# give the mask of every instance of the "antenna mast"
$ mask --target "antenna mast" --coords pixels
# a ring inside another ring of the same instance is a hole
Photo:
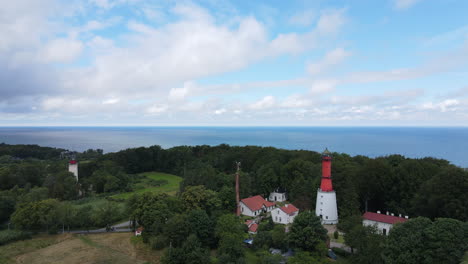
[[[235,185],[236,191],[236,215],[239,216],[240,216],[240,203],[239,186],[239,174],[240,170],[241,162],[236,162],[237,169],[236,174],[236,187]]]

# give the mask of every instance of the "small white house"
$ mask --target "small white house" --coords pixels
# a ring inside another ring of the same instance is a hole
[[[139,227],[139,228],[135,230],[135,236],[141,236],[143,229],[143,227]]]
[[[275,191],[270,193],[269,197],[269,201],[274,202],[283,202],[287,200],[286,192],[280,189],[276,189]]]
[[[265,200],[262,196],[258,195],[256,196],[255,196],[243,199],[240,202],[240,211],[242,215],[251,216],[251,217],[255,217],[259,215],[263,212],[269,212],[273,210],[276,206],[276,204],[272,202]]]
[[[278,208],[274,209],[271,213],[271,216],[274,223],[283,224],[289,224],[293,223],[294,219],[298,214],[300,210],[293,205],[291,204],[286,204],[285,206]]]
[[[377,213],[369,212],[364,213],[363,218],[363,225],[366,226],[376,226],[379,232],[384,235],[388,235],[390,231],[394,224],[399,223],[403,223],[407,221],[409,217],[405,216],[404,218],[400,216],[400,217],[392,215],[387,212],[387,214],[382,214],[378,210]]]
[[[248,226],[248,233],[251,234],[257,234],[258,226],[258,224],[253,220],[248,220],[244,223]]]

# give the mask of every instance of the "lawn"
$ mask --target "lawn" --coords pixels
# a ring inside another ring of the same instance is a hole
[[[144,177],[132,186],[134,190],[130,192],[118,194],[111,196],[112,198],[121,199],[125,199],[129,198],[132,194],[139,194],[147,192],[158,193],[166,193],[170,195],[175,195],[179,189],[180,182],[183,181],[181,177],[175,175],[157,172],[149,172],[140,174]]]
[[[41,235],[29,240],[16,242],[0,247],[0,264],[19,263],[41,264],[50,263],[62,263],[66,264],[83,263],[106,263],[119,264],[136,263],[140,264],[149,263],[158,263],[162,252],[152,250],[146,245],[137,241],[133,241],[133,237],[132,233],[102,233],[104,234],[80,235],[73,235],[69,234],[57,235]]]

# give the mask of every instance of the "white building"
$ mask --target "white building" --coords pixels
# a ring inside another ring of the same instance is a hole
[[[283,224],[289,224],[293,223],[294,219],[298,214],[300,210],[293,205],[291,204],[286,204],[285,206],[278,208],[275,209],[271,211],[271,216],[274,223]]]
[[[251,234],[257,234],[258,226],[258,224],[253,220],[248,220],[244,223],[248,226],[248,233]]]
[[[392,214],[386,213],[388,214],[382,214],[378,210],[377,213],[370,212],[366,212],[363,216],[363,225],[366,226],[376,226],[380,233],[384,235],[388,235],[394,224],[399,223],[407,222],[408,218],[406,215],[404,218],[400,216],[395,216]]]
[[[333,190],[331,174],[331,160],[332,162],[331,152],[326,149],[322,154],[322,176],[320,188],[317,190],[316,207],[316,215],[320,217],[322,224],[338,224],[338,212],[337,207],[336,192]]]
[[[337,208],[336,195],[335,191],[331,191],[325,192],[320,189],[317,191],[316,210],[316,215],[320,217],[322,224],[338,224],[338,213]]]
[[[276,204],[272,202],[265,200],[262,196],[258,195],[256,196],[255,196],[243,199],[240,202],[240,213],[243,215],[254,217],[259,215],[263,212],[269,212],[273,210],[276,206]]]
[[[274,192],[270,193],[269,197],[269,201],[274,202],[283,202],[287,200],[286,192],[280,189],[276,189]]]
[[[77,161],[73,159],[69,161],[69,166],[68,168],[69,172],[72,172],[76,178],[77,182],[78,180],[78,165]]]

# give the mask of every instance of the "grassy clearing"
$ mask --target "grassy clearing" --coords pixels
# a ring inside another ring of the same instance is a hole
[[[136,263],[140,264],[147,263],[151,263],[158,264],[162,251],[153,251],[146,245],[139,241],[134,241],[132,233],[105,233],[103,234],[79,235],[62,235],[48,236],[44,235],[36,237],[31,240],[16,242],[0,247],[0,264],[21,263],[35,264],[50,263],[64,263],[69,264],[80,263],[102,263],[119,264]]]
[[[140,174],[140,175],[144,176],[139,182],[135,183],[133,187],[134,191],[115,195],[111,196],[112,198],[121,199],[125,199],[129,198],[132,194],[139,194],[147,192],[158,193],[166,193],[170,195],[175,195],[179,189],[180,182],[182,181],[182,178],[178,176],[164,173],[154,172],[148,172]],[[156,183],[163,183],[161,184],[156,184],[161,186],[155,186],[155,182]]]
[[[70,235],[66,236],[59,236],[41,235],[29,240],[20,241],[8,244],[0,247],[0,264],[16,263],[15,257],[26,253],[35,251],[40,249],[45,248],[60,242],[70,237]]]
[[[460,264],[468,264],[468,251],[466,251],[464,256],[462,260],[462,263]]]

